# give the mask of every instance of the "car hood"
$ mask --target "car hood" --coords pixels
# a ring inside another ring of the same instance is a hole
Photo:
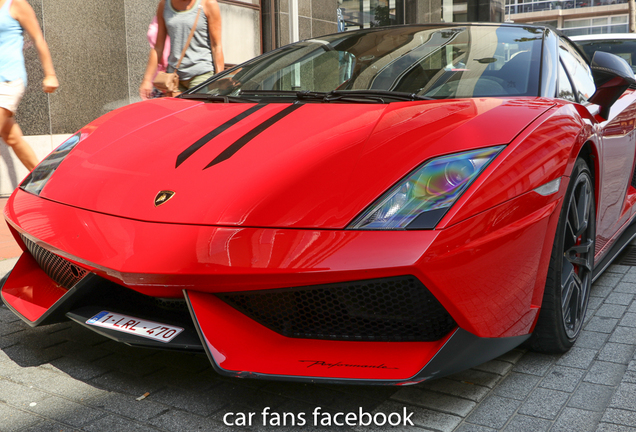
[[[43,198],[97,212],[151,222],[260,227],[343,228],[373,201],[422,162],[436,156],[468,149],[508,143],[533,120],[552,106],[551,102],[541,99],[489,99],[425,101],[384,104],[325,104],[321,103],[287,104],[210,103],[181,99],[153,100],[130,105],[101,117],[81,130],[82,140],[63,162],[40,194]],[[169,200],[159,194],[169,190],[175,194]]]

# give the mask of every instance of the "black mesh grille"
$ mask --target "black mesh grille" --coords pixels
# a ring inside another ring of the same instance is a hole
[[[78,282],[89,272],[75,265],[63,258],[52,253],[38,245],[24,236],[20,236],[29,251],[38,264],[49,277],[59,285],[67,289],[71,288]]]
[[[381,341],[437,341],[450,332],[457,324],[439,302],[417,278],[410,276],[397,277],[308,287],[273,290],[217,294],[221,299],[261,324],[285,336],[299,338],[339,340]]]

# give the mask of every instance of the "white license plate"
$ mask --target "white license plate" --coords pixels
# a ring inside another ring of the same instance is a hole
[[[180,333],[184,330],[183,328],[156,322],[144,320],[126,315],[114,313],[106,311],[103,311],[86,321],[87,324],[136,335],[162,342],[169,342]]]

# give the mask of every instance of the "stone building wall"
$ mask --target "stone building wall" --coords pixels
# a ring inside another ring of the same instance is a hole
[[[61,87],[52,95],[43,94],[41,87],[42,71],[36,50],[29,38],[25,37],[25,55],[29,85],[16,117],[26,135],[44,135],[72,133],[97,117],[115,108],[137,100],[137,89],[144,71],[149,49],[146,37],[147,28],[155,12],[157,0],[29,0],[39,20],[49,47]]]

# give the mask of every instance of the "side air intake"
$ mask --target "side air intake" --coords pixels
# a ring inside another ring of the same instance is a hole
[[[88,271],[76,265],[61,257],[50,252],[27,238],[23,235],[20,235],[22,240],[30,253],[45,273],[54,281],[59,285],[67,289],[71,288],[87,275]]]

